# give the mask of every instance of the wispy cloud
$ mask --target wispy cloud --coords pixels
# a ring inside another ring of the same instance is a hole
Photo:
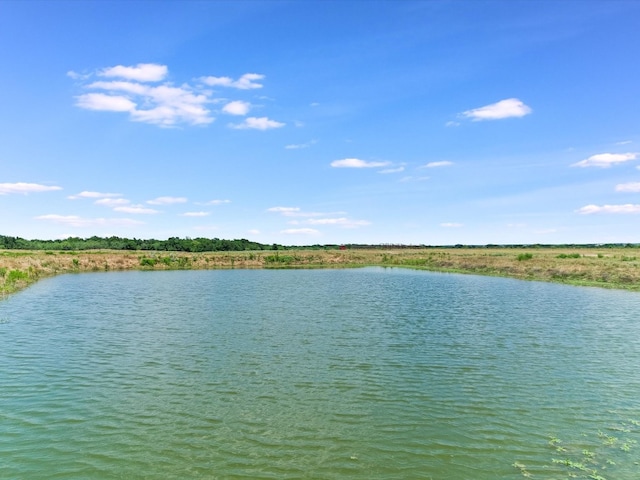
[[[129,200],[122,198],[114,198],[108,197],[99,199],[94,202],[97,205],[99,205],[113,208],[130,204]]]
[[[460,228],[464,226],[464,225],[460,223],[451,222],[447,222],[445,223],[441,223],[440,226],[446,228]]]
[[[433,162],[430,162],[426,164],[419,168],[433,168],[444,167],[453,165],[453,162],[449,161],[437,161]]]
[[[131,204],[130,200],[122,198],[101,198],[93,202],[97,205],[103,206],[111,208],[115,211],[124,213],[135,214],[155,214],[160,213],[159,211],[140,205]]]
[[[317,143],[317,140],[312,140],[308,142],[300,144],[290,144],[285,146],[284,148],[290,150],[307,148]]]
[[[161,196],[156,198],[152,200],[147,201],[146,203],[152,205],[166,205],[186,203],[188,199],[184,197]]]
[[[257,229],[251,229],[246,232],[252,235],[260,235],[261,233],[261,231]]]
[[[383,174],[390,174],[402,172],[406,169],[405,168],[404,166],[398,166],[400,167],[384,169],[377,172]]]
[[[225,76],[221,77],[209,76],[200,78],[201,82],[209,86],[214,86],[229,87],[243,90],[263,88],[263,84],[257,82],[265,78],[265,76],[261,74],[251,73],[246,73],[236,80]]]
[[[627,183],[621,184],[616,185],[615,190],[615,191],[620,192],[640,192],[640,182],[631,182]]]
[[[142,205],[131,205],[129,206],[118,206],[113,208],[114,211],[132,214],[156,214],[160,211],[145,207]]]
[[[150,64],[145,64],[141,63],[135,66],[124,66],[120,65],[103,69],[98,74],[99,76],[108,77],[116,77],[145,82],[155,82],[163,80],[168,75],[168,69],[166,65]]]
[[[290,215],[292,214],[300,211],[300,207],[286,207],[278,206],[276,207],[272,207],[267,209],[268,212],[280,213],[284,215]]]
[[[364,220],[354,220],[343,217],[338,218],[316,218],[308,219],[303,222],[310,225],[331,225],[340,226],[346,228],[354,228],[371,225],[371,222]]]
[[[630,153],[620,153],[616,154],[612,153],[605,153],[593,155],[585,159],[571,165],[575,167],[593,167],[608,168],[613,165],[637,159],[638,154],[629,152]]]
[[[289,217],[309,218],[318,217],[325,217],[337,215],[343,215],[347,213],[342,211],[332,212],[307,212],[303,211],[298,207],[272,207],[266,210],[269,212],[278,213],[284,216]]]
[[[494,120],[516,117],[522,117],[531,113],[532,109],[517,98],[511,98],[460,113],[462,117],[468,118],[473,121]]]
[[[222,109],[223,112],[232,115],[244,116],[248,113],[251,107],[250,103],[242,101],[233,101],[226,104]]]
[[[280,122],[270,119],[267,117],[247,117],[242,123],[238,124],[229,124],[230,127],[234,129],[247,129],[266,130],[284,127],[285,123]]]
[[[205,206],[208,205],[215,205],[213,206],[231,203],[231,200],[225,199],[215,199],[205,202],[196,202],[196,204]]]
[[[121,197],[123,194],[115,193],[106,193],[90,191],[83,191],[77,194],[68,196],[67,198],[72,200],[83,199],[87,198],[88,199],[95,199],[112,198]]]
[[[199,211],[200,212],[186,212],[181,214],[181,216],[190,217],[202,217],[209,216],[210,214],[210,212]]]
[[[404,183],[409,182],[417,182],[426,181],[430,179],[430,177],[428,176],[406,176],[404,177],[397,181]]]
[[[391,162],[385,161],[367,161],[355,158],[344,158],[346,159],[336,160],[330,163],[331,167],[338,168],[376,168],[388,166],[392,163]]]
[[[299,229],[287,229],[280,231],[281,234],[292,235],[316,235],[320,233],[318,230],[310,228],[301,228]]]
[[[636,214],[640,213],[640,205],[636,204],[624,204],[620,205],[587,205],[577,210],[577,213],[582,214],[597,214],[601,213],[606,214]]]
[[[85,218],[73,215],[66,215],[68,216],[53,214],[49,214],[47,215],[38,216],[34,219],[49,221],[59,224],[75,227],[115,226],[130,226],[143,224],[143,222],[130,219],[116,218],[109,219],[105,218]]]
[[[0,195],[13,194],[24,194],[45,192],[62,190],[62,187],[56,186],[51,186],[33,183],[18,182],[16,183],[0,183]]]

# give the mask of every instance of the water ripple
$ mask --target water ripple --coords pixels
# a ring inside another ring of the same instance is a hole
[[[13,320],[0,323],[0,451],[5,478],[175,478],[470,479],[521,478],[525,471],[542,478],[567,475],[552,459],[561,454],[575,459],[590,451],[616,480],[637,479],[637,442],[640,438],[640,326],[635,318],[640,302],[638,294],[497,279],[385,269],[329,271],[135,272],[64,276],[44,281],[0,304],[0,317]],[[549,439],[561,439],[564,453]]]

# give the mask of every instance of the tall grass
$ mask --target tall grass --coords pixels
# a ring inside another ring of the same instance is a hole
[[[640,254],[636,248],[587,248],[569,251],[551,248],[537,249],[535,253],[509,248],[434,248],[421,249],[379,249],[275,251],[186,253],[182,252],[145,252],[143,256],[138,252],[114,251],[62,252],[58,254],[42,251],[0,251],[0,289],[3,294],[14,292],[29,285],[39,278],[58,274],[94,271],[194,269],[241,268],[349,267],[371,265],[406,267],[438,271],[468,273],[606,287],[640,291]]]

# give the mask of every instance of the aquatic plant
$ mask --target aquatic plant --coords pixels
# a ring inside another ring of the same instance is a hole
[[[549,435],[548,446],[554,450],[550,465],[543,466],[545,474],[561,475],[565,478],[571,478],[597,480],[609,480],[621,477],[621,473],[626,476],[628,471],[635,471],[639,463],[631,453],[639,443],[636,437],[640,436],[640,421],[629,419],[610,426],[604,430],[618,431],[625,435],[622,439],[599,430],[594,434],[583,433],[579,439],[565,443],[556,435]],[[516,462],[512,465],[525,477],[537,476],[537,472],[533,469],[533,473],[520,462]],[[559,453],[563,455],[559,457],[554,456]]]

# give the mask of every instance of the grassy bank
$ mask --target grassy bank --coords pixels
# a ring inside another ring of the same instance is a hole
[[[640,291],[640,248],[577,248],[567,249],[551,248],[509,249],[491,248],[428,248],[424,249],[387,249],[321,250],[187,253],[178,252],[102,251],[68,252],[0,250],[0,293],[2,297],[26,287],[39,279],[64,273],[134,270],[207,269],[236,268],[330,268],[375,265],[417,268],[436,271],[466,273],[506,277]]]

